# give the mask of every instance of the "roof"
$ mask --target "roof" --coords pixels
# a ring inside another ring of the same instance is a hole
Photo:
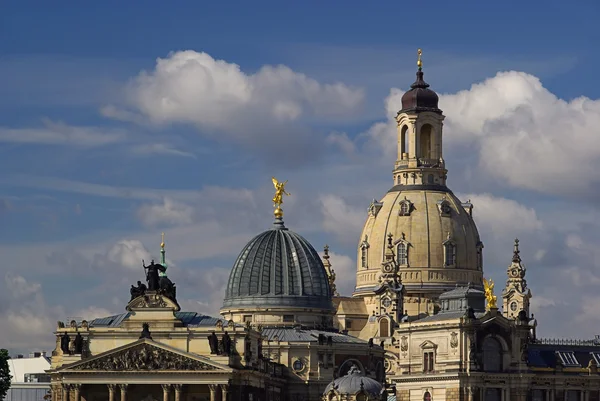
[[[223,308],[236,308],[254,310],[258,307],[288,307],[315,308],[333,310],[329,282],[326,270],[318,253],[308,241],[301,236],[287,229],[280,218],[276,220],[271,229],[257,235],[243,248],[233,266],[226,289]]]
[[[422,318],[413,322],[430,322],[448,320],[458,319],[465,316],[465,311],[455,311],[451,312],[440,313]],[[486,314],[484,312],[475,312],[475,317],[478,319]]]
[[[569,345],[543,344],[534,344],[528,345],[528,366],[536,368],[556,368],[558,364],[567,367],[579,367],[586,368],[591,361],[595,359],[596,364],[600,366],[600,345],[589,345],[585,346]]]
[[[25,382],[25,374],[45,374],[45,370],[50,369],[50,359],[44,356],[38,356],[40,357],[28,358],[16,358],[8,360],[9,370],[12,377],[11,382],[14,383],[21,383]]]
[[[263,337],[266,337],[269,341],[273,341],[276,337],[283,342],[318,342],[319,335],[323,335],[326,337],[331,337],[333,343],[343,343],[347,344],[351,343],[358,344],[367,344],[368,342],[364,340],[348,335],[336,332],[332,332],[313,329],[280,328],[271,327],[273,328],[264,328],[261,333]]]
[[[403,112],[414,111],[412,112],[428,111],[442,114],[441,111],[438,107],[439,97],[433,90],[429,89],[430,85],[425,82],[423,78],[424,75],[420,68],[417,72],[417,80],[411,85],[411,89],[406,92],[402,97],[402,110],[399,112]]]
[[[326,394],[332,390],[336,390],[339,394],[348,395],[354,395],[362,391],[363,391],[373,396],[379,396],[383,388],[383,385],[377,381],[364,375],[356,366],[352,366],[347,374],[332,381],[326,388],[323,394]]]
[[[227,320],[206,315],[194,312],[175,312],[175,317],[182,321],[184,327],[214,327],[218,321],[222,321],[224,326],[229,323]],[[90,327],[107,327],[111,328],[120,327],[121,323],[130,316],[131,312],[128,312],[117,315],[95,319],[88,323]],[[240,327],[243,325],[235,324]]]
[[[334,303],[337,303],[337,315],[367,315],[368,313],[363,298],[357,298],[346,297],[342,298],[334,299]]]

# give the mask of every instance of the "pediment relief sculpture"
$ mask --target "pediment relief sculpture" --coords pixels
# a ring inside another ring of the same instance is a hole
[[[216,370],[216,367],[151,345],[147,344],[140,344],[140,345],[109,355],[74,366],[71,370],[90,370],[113,371],[134,371],[167,370],[200,371]]]

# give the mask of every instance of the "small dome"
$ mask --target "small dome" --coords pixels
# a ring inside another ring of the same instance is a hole
[[[383,389],[383,385],[377,381],[364,375],[357,366],[352,366],[346,375],[338,378],[329,383],[322,395],[326,395],[333,390],[339,394],[348,395],[355,395],[361,392],[367,393],[370,397],[378,397]]]
[[[234,265],[227,285],[223,308],[234,309],[253,309],[257,307],[294,307],[333,310],[327,273],[319,255],[309,242],[301,236],[287,229],[278,217],[271,229],[256,236],[243,248]]]
[[[438,113],[442,113],[438,106],[439,97],[433,90],[429,89],[429,85],[423,79],[423,73],[420,69],[417,73],[417,80],[411,85],[411,89],[406,92],[402,97],[402,110],[399,112],[420,111],[430,111]]]

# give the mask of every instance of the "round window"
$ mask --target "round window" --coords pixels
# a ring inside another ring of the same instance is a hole
[[[517,302],[512,302],[510,306],[510,308],[513,312],[517,310],[517,306],[518,308]]]
[[[303,370],[304,368],[304,364],[301,360],[297,359],[299,360],[294,361],[293,366],[294,371],[298,372]]]
[[[390,298],[387,298],[387,297],[382,300],[382,304],[385,308],[389,308],[391,304],[391,302]]]

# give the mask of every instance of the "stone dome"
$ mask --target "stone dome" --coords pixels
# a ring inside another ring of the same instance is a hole
[[[356,395],[359,393],[363,392],[367,394],[372,398],[378,398],[382,391],[383,385],[374,379],[367,377],[355,366],[352,366],[346,375],[338,378],[329,383],[324,392],[323,395],[328,395],[332,390],[343,395]]]
[[[255,310],[259,308],[303,308],[333,310],[333,306],[327,272],[318,253],[305,238],[287,229],[280,218],[275,221],[272,228],[254,237],[241,251],[230,274],[222,310]]]
[[[438,107],[439,98],[435,91],[428,89],[430,85],[425,82],[423,78],[424,74],[420,69],[417,73],[417,80],[411,85],[411,89],[406,92],[402,97],[402,109],[400,112],[409,112],[430,111],[440,113],[442,112]]]
[[[433,305],[427,305],[432,299],[436,300],[442,293],[456,288],[457,284],[465,286],[469,283],[482,288],[482,245],[477,228],[471,214],[472,208],[471,203],[463,203],[444,185],[424,185],[418,186],[396,185],[378,202],[372,203],[362,234],[358,249],[357,283],[355,295],[368,294],[378,283],[385,251],[388,244],[387,235],[392,234],[396,259],[399,265],[400,278],[406,289],[404,308],[409,310],[409,314],[434,313]]]

